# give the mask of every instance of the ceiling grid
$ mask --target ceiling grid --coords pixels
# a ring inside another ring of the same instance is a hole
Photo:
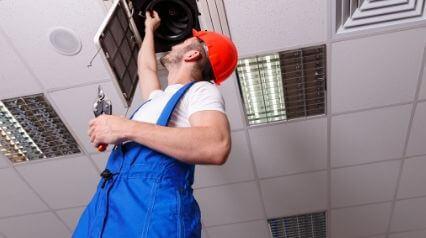
[[[387,230],[387,234],[386,238],[389,238],[390,231],[395,208],[396,204],[399,186],[401,182],[402,171],[404,166],[405,158],[404,158],[407,154],[408,143],[409,141],[411,130],[418,102],[417,101],[419,97],[422,81],[422,79],[424,71],[424,67],[421,67],[418,77],[418,80],[416,92],[411,113],[410,120],[405,141],[405,143],[399,170],[400,170],[398,175],[397,184],[394,195],[392,205],[390,217],[388,223]],[[423,51],[423,57],[421,66],[422,65],[426,65],[426,45]]]

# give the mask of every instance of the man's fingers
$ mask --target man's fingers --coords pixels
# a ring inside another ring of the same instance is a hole
[[[154,18],[159,20],[160,19],[158,14],[155,10],[151,11],[153,12],[153,16]]]

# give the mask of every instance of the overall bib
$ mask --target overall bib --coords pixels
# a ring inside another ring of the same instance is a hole
[[[153,150],[133,141],[117,145],[110,154],[105,171],[101,174],[102,178],[92,199],[84,211],[73,234],[72,238],[196,238],[201,237],[200,209],[193,195],[193,191],[191,186],[193,182],[195,165],[181,162],[174,158]],[[162,126],[167,126],[174,108],[187,90],[192,86],[194,81],[185,85],[176,92],[168,102],[162,112],[156,124]]]

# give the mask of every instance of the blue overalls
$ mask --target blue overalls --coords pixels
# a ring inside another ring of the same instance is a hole
[[[132,141],[117,145],[112,151],[109,157],[106,168],[103,173],[95,194],[83,213],[73,234],[72,238],[167,238],[197,238],[201,237],[200,209],[193,195],[191,186],[193,182],[195,165],[184,163],[174,158],[153,150],[138,143]],[[162,126],[167,126],[174,108],[187,90],[192,86],[194,81],[185,85],[176,92],[168,102],[162,112],[156,124]]]

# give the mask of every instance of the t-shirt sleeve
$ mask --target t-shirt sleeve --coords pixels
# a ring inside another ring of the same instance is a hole
[[[219,111],[225,113],[225,105],[224,100],[218,88],[214,85],[208,82],[198,82],[191,87],[188,92],[188,118],[194,113],[199,111],[212,110]]]

